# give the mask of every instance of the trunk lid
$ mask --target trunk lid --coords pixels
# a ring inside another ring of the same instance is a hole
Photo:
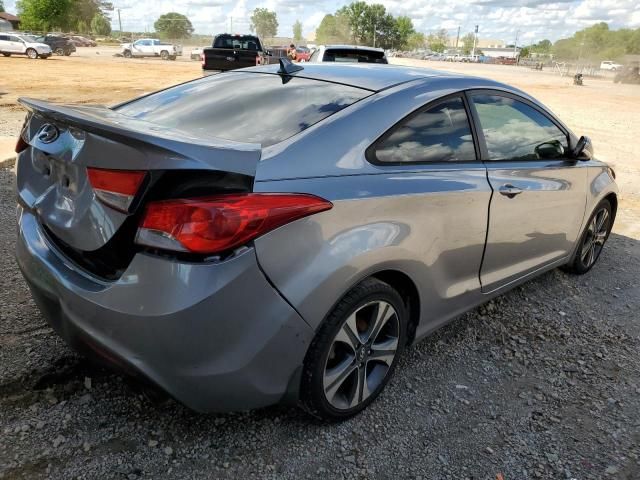
[[[18,155],[17,188],[20,203],[35,214],[48,231],[66,246],[82,252],[91,252],[103,248],[142,204],[153,176],[172,170],[218,172],[253,178],[262,152],[259,145],[239,143],[200,134],[197,135],[126,116],[106,107],[57,105],[37,100],[19,99],[29,111],[22,136],[31,146]],[[96,195],[87,175],[87,167],[104,169],[145,171],[147,174],[129,211],[125,213],[104,204]]]

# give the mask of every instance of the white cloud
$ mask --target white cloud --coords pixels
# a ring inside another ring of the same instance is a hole
[[[519,29],[521,38],[533,41],[548,38],[552,40],[572,35],[576,31],[599,21],[607,21],[611,28],[640,27],[640,0],[449,0],[446,5],[422,0],[377,0],[395,15],[407,15],[412,19],[416,28],[426,33],[445,27],[454,36],[459,26],[462,35],[471,31],[477,23],[480,27],[480,37],[495,38],[511,42]],[[188,15],[197,33],[212,34],[231,30],[231,17],[234,32],[245,32],[249,30],[249,18],[254,8],[265,7],[278,12],[279,36],[292,36],[292,24],[297,20],[302,21],[304,33],[312,32],[319,24],[325,14],[332,13],[347,2],[334,0],[306,1],[293,0],[114,0],[114,6],[121,9],[123,29],[137,31],[152,30],[154,22],[160,14],[175,11]],[[8,12],[16,12],[15,0],[5,0],[5,6]],[[112,28],[117,28],[117,16],[113,14]]]

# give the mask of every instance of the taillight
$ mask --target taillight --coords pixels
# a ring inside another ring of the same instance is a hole
[[[99,199],[104,203],[122,212],[127,212],[129,207],[135,196],[145,176],[145,171],[127,170],[115,170],[95,168],[87,168],[88,178],[96,196]]]
[[[205,64],[205,56],[204,52],[201,52],[200,56],[201,62],[201,64],[204,68]]]
[[[194,199],[170,200],[148,203],[136,237],[137,243],[158,248],[204,254],[220,253],[242,245],[274,229],[300,218],[332,208],[332,203],[316,196],[303,194],[259,193],[226,194]]]
[[[261,57],[258,55],[256,55],[255,62],[256,62],[256,66],[262,65],[261,64]]]
[[[29,119],[29,115],[25,120],[23,125],[15,147],[15,153],[20,153],[30,146],[26,138],[27,134],[27,126]]]
[[[30,146],[29,145],[24,139],[21,134],[19,137],[15,147],[15,153],[20,153]]]

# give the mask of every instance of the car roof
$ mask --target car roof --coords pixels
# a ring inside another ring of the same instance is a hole
[[[290,75],[292,76],[343,84],[373,91],[379,91],[400,84],[421,79],[452,78],[463,78],[472,79],[473,77],[426,68],[409,67],[394,65],[355,63],[312,63],[296,64],[304,68]],[[278,74],[279,67],[278,63],[264,66],[254,67],[238,70],[234,72],[248,72]],[[485,84],[503,85],[496,82],[486,80]]]
[[[338,48],[341,49],[347,49],[362,50],[371,51],[384,52],[384,49],[375,47],[363,46],[352,45],[346,44],[331,44],[327,45],[320,45],[326,49]]]

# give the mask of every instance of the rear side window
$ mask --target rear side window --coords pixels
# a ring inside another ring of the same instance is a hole
[[[468,117],[461,97],[451,98],[413,114],[403,120],[377,142],[369,154],[375,156],[372,160],[382,163],[396,164],[401,163],[414,163],[460,161],[473,161],[477,159]]]
[[[375,63],[386,64],[388,63],[386,59],[383,51],[355,49],[342,49],[333,48],[325,50],[323,61],[326,62],[335,62],[358,63]]]
[[[213,46],[215,48],[231,49],[258,50],[259,43],[257,38],[252,36],[220,36],[215,38]]]
[[[546,116],[532,107],[522,102],[509,97],[498,95],[477,94],[472,96],[472,100],[476,108],[486,143],[490,160],[534,160],[542,158],[563,158],[568,147],[567,135]]]
[[[240,142],[259,143],[264,147],[283,141],[372,93],[359,88],[303,78],[290,77],[285,83],[280,75],[232,72],[210,76],[171,88],[133,101],[116,109],[119,113],[178,130]]]

